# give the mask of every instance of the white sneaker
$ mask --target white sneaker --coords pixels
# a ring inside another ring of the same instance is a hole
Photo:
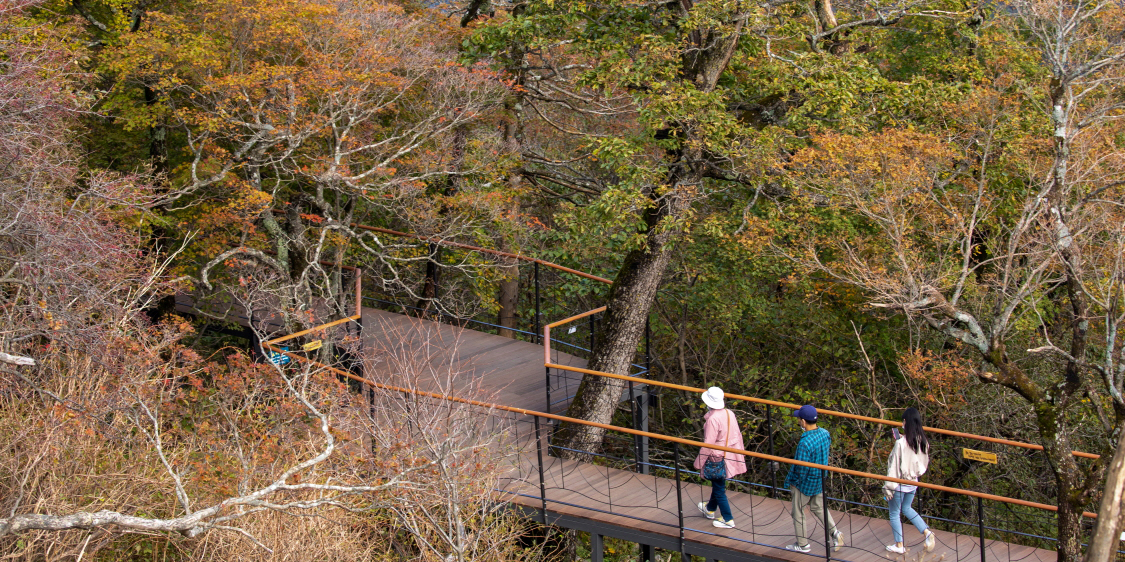
[[[804,546],[800,546],[796,544],[786,545],[785,549],[790,551],[806,553],[811,552],[811,543]]]
[[[886,548],[887,551],[898,554],[905,554],[906,550],[905,547],[893,544],[891,545],[887,545]]]
[[[924,543],[924,547],[926,552],[932,552],[936,545],[936,538],[935,534],[931,531],[927,530]]]
[[[728,521],[724,521],[720,519],[716,519],[713,523],[713,526],[719,528],[723,528],[732,529],[736,527],[733,520]]]
[[[707,511],[705,502],[698,502],[697,505],[698,509],[702,512],[705,517],[709,519],[716,519],[715,511]]]
[[[845,546],[845,538],[842,532],[837,529],[835,533],[832,538],[832,543],[833,551],[839,551],[841,547]]]

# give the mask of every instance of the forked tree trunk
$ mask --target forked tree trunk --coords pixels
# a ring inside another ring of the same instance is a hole
[[[626,257],[611,289],[601,331],[596,337],[589,369],[617,374],[627,374],[644,333],[644,326],[661,280],[671,260],[673,243],[682,235],[680,223],[691,207],[691,191],[698,191],[709,165],[691,124],[682,123],[673,125],[673,130],[659,131],[657,137],[684,139],[678,148],[668,151],[667,160],[672,162],[665,187],[650,187],[649,196],[654,205],[644,211],[645,243],[643,248],[631,251]],[[698,29],[688,34],[688,47],[681,56],[682,74],[691,87],[703,92],[713,91],[733,56],[743,24],[742,18],[738,18],[728,29]],[[583,379],[568,410],[569,417],[606,424],[610,422],[621,398],[625,382],[587,374]],[[563,424],[555,441],[566,450],[595,453],[601,450],[605,429],[577,424]],[[693,4],[692,0],[681,0],[679,18],[689,19]],[[571,452],[563,455],[573,458],[585,458],[587,454]]]
[[[645,222],[648,227],[645,248],[629,252],[612,286],[606,311],[596,338],[589,368],[599,371],[626,375],[644,333],[645,322],[660,283],[672,257],[672,244],[681,233],[680,229],[659,224],[662,220],[679,218],[688,208],[687,200],[679,194],[670,193],[661,199],[659,206],[646,213]],[[602,423],[610,422],[620,400],[625,385],[624,381],[589,375],[583,377],[566,415],[570,417]],[[576,451],[599,452],[606,430],[596,427],[574,424],[563,424],[555,440],[564,448]],[[585,457],[579,453],[564,454],[573,458]]]

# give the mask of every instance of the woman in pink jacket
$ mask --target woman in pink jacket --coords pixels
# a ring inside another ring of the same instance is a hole
[[[734,528],[735,526],[725,490],[726,480],[747,472],[745,455],[702,447],[694,463],[694,468],[702,472],[708,460],[721,461],[725,469],[722,478],[711,478],[712,492],[708,502],[699,502],[697,506],[707,519],[715,519],[715,512],[717,508],[722,518],[714,521],[713,526],[721,528]],[[709,409],[704,418],[704,443],[724,446],[730,448],[744,450],[744,443],[733,412],[725,408],[723,391],[717,387],[712,387],[703,392],[702,399]]]

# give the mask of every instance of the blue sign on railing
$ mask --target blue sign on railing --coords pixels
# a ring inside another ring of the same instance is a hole
[[[274,351],[269,351],[268,356],[270,362],[276,365],[285,365],[291,362],[291,358],[290,357],[282,353]],[[280,348],[285,351],[289,351],[289,346],[284,346]]]

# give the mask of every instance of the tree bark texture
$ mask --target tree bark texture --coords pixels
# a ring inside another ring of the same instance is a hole
[[[441,257],[442,246],[432,243],[428,245],[430,257],[426,264],[424,283],[422,290],[421,299],[416,303],[416,307],[421,309],[420,314],[427,314],[437,298],[441,270],[439,265]]]
[[[660,230],[657,225],[661,218],[677,216],[686,209],[678,195],[647,214],[646,223],[649,227],[646,248],[628,253],[612,286],[606,311],[601,324],[602,329],[596,336],[589,369],[619,374],[628,374],[630,366],[644,333],[644,325],[661,280],[672,256],[671,242],[680,234],[679,230]],[[610,422],[619,402],[625,385],[624,381],[597,376],[585,375],[566,414],[571,417],[602,423]],[[598,427],[564,424],[555,440],[563,447],[578,451],[599,452],[606,431]]]
[[[500,268],[503,278],[499,284],[498,302],[499,306],[498,323],[501,327],[498,332],[500,336],[516,339],[517,332],[513,331],[517,328],[517,310],[519,291],[519,271],[518,262],[512,259],[510,264],[504,265]]]
[[[1103,497],[1100,505],[1096,527],[1088,547],[1084,562],[1109,562],[1115,559],[1120,543],[1120,536],[1125,518],[1125,447],[1119,437],[1117,448],[1107,474]]]

